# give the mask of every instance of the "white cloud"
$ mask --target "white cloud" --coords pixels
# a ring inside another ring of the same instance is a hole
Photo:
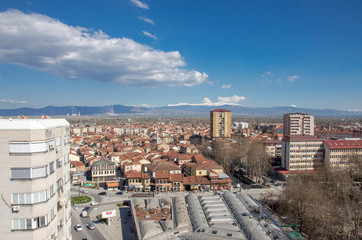
[[[13,104],[31,104],[27,101],[25,101],[21,100],[23,101],[8,99],[0,99],[0,103]]]
[[[213,87],[214,86],[214,82],[206,80],[206,83]]]
[[[292,75],[294,76],[288,76],[288,79],[286,79],[290,82],[293,82],[301,77],[297,75]]]
[[[146,31],[142,31],[142,33],[146,36],[147,36],[156,40],[158,39],[157,36],[154,35]]]
[[[138,0],[130,0],[131,4],[132,3],[136,6],[143,9],[149,9],[149,6],[145,3],[142,2]]]
[[[221,85],[223,86],[220,88],[225,89],[231,88],[231,85]]]
[[[218,97],[218,101],[220,102],[231,103],[235,103],[239,102],[246,99],[245,98],[244,96],[240,96],[234,95],[230,97]]]
[[[296,107],[296,105],[289,105],[289,107],[297,108]]]
[[[29,67],[72,79],[90,79],[105,82],[113,82],[126,85],[150,87],[165,86],[192,86],[202,83],[207,79],[208,74],[186,69],[184,59],[178,51],[167,52],[139,43],[127,38],[111,38],[101,31],[91,31],[85,28],[69,26],[55,19],[39,14],[27,14],[14,10],[0,12],[0,63],[10,63]]]
[[[239,102],[247,99],[243,96],[239,96],[235,95],[234,96],[228,97],[220,97],[220,95],[217,99],[218,101],[216,102],[212,102],[209,98],[205,97],[202,101],[202,103],[183,103],[185,102],[174,104],[168,104],[168,106],[216,106],[229,105],[233,105],[242,106]]]
[[[144,17],[139,17],[137,18],[143,21],[152,25],[154,25],[154,21],[148,18]]]

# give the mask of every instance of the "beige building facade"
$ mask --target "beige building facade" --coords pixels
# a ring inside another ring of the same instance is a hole
[[[230,138],[231,136],[231,111],[224,109],[215,109],[210,112],[210,136],[213,138]]]
[[[1,119],[0,124],[0,177],[2,197],[0,207],[1,222],[0,227],[0,235],[2,239],[12,240],[25,239],[45,240],[58,239],[72,239],[71,230],[70,178],[69,139],[70,128],[68,122],[63,119]]]
[[[282,167],[287,170],[313,170],[321,168],[324,166],[324,153],[323,140],[313,136],[302,136],[297,136],[285,137],[282,142]]]

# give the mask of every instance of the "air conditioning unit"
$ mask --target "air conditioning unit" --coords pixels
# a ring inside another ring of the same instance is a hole
[[[19,212],[20,210],[20,206],[13,206],[12,209],[13,212]]]

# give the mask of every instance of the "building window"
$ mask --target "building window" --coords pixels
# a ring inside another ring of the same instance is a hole
[[[61,166],[62,168],[62,158],[58,158],[56,161],[56,167],[58,170]]]
[[[60,136],[56,138],[56,147],[60,146],[61,144],[61,137]]]
[[[54,189],[53,185],[51,185],[49,190],[50,196],[51,198],[54,194]]]
[[[61,178],[59,179],[58,179],[56,183],[57,185],[57,190],[62,187],[62,178]]]
[[[12,154],[32,153],[40,153],[47,152],[47,145],[45,141],[38,141],[34,142],[10,142],[10,147],[9,152]]]
[[[49,150],[53,150],[54,149],[54,145],[55,145],[54,139],[50,139],[52,140],[49,140]]]
[[[29,219],[13,219],[12,222],[12,230],[29,230],[39,228],[47,225],[47,215],[46,215],[38,217]]]
[[[49,165],[49,174],[52,174],[54,171],[54,162],[51,162]]]
[[[11,179],[33,179],[37,178],[46,177],[47,175],[47,166],[41,166],[43,167],[29,168],[11,168]]]
[[[46,201],[47,199],[47,195],[46,191],[40,191],[42,192],[30,193],[13,193],[12,196],[12,204],[33,204]]]

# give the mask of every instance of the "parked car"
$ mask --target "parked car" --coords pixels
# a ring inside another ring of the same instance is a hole
[[[78,232],[83,230],[81,225],[80,224],[76,224],[78,225],[75,225],[75,230]]]
[[[98,202],[94,201],[90,203],[92,204],[90,205],[94,206],[100,204]]]
[[[99,193],[97,194],[99,195],[107,195],[107,192],[101,192]]]
[[[93,230],[95,229],[95,225],[92,223],[88,223],[87,225],[88,229]]]

